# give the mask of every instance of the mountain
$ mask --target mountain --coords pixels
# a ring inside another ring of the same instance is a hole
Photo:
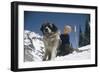
[[[24,60],[25,62],[38,61],[42,61],[44,54],[45,50],[44,49],[44,44],[42,39],[44,38],[38,34],[37,33],[26,30],[24,32]]]

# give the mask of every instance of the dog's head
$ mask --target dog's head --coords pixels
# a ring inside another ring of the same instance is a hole
[[[47,22],[43,24],[42,25],[40,29],[42,31],[43,35],[50,34],[57,32],[58,28],[57,30],[57,27],[52,23]]]

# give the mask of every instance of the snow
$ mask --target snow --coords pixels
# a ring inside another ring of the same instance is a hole
[[[83,50],[90,49],[90,45],[89,45],[82,47],[78,48],[78,49]]]
[[[85,46],[78,49],[80,50],[85,50],[82,52],[77,52],[75,51],[71,54],[64,56],[60,56],[59,58],[59,56],[54,59],[57,60],[61,60],[59,61],[63,60],[61,61],[66,60],[83,60],[90,59],[91,58],[91,54],[90,45]],[[89,50],[86,50],[87,49]]]
[[[45,49],[44,51],[45,47],[44,49],[44,44],[42,39],[44,38],[37,33],[26,30],[25,29],[24,36],[24,48],[25,50],[24,55],[25,53],[24,57],[24,61],[27,62],[38,61],[42,61],[44,55]]]
[[[42,61],[44,56],[45,50],[44,44],[43,41],[43,36],[42,36],[37,33],[31,31],[25,30],[24,35],[24,51],[25,49],[24,56],[24,61],[26,62],[41,61]],[[70,60],[86,60],[91,58],[91,52],[90,45],[86,45],[88,46],[81,47],[77,49],[82,50],[84,51],[80,52],[75,51],[72,53],[68,55],[62,56],[57,56],[55,59],[55,61],[59,61]]]

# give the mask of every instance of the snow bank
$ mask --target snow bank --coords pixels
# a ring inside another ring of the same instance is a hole
[[[64,56],[60,56],[59,58],[59,56],[54,59],[57,60],[61,60],[59,61],[63,60],[61,61],[66,60],[83,60],[90,59],[91,58],[91,54],[90,45],[85,46],[78,49],[80,50],[85,50],[82,52],[77,52],[75,51],[71,54]],[[89,50],[86,50],[87,49]]]

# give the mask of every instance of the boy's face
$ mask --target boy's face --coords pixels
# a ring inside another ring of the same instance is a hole
[[[68,30],[65,26],[64,29],[64,34],[68,34]]]
[[[65,26],[64,29],[64,34],[67,34],[71,32],[71,29]]]

